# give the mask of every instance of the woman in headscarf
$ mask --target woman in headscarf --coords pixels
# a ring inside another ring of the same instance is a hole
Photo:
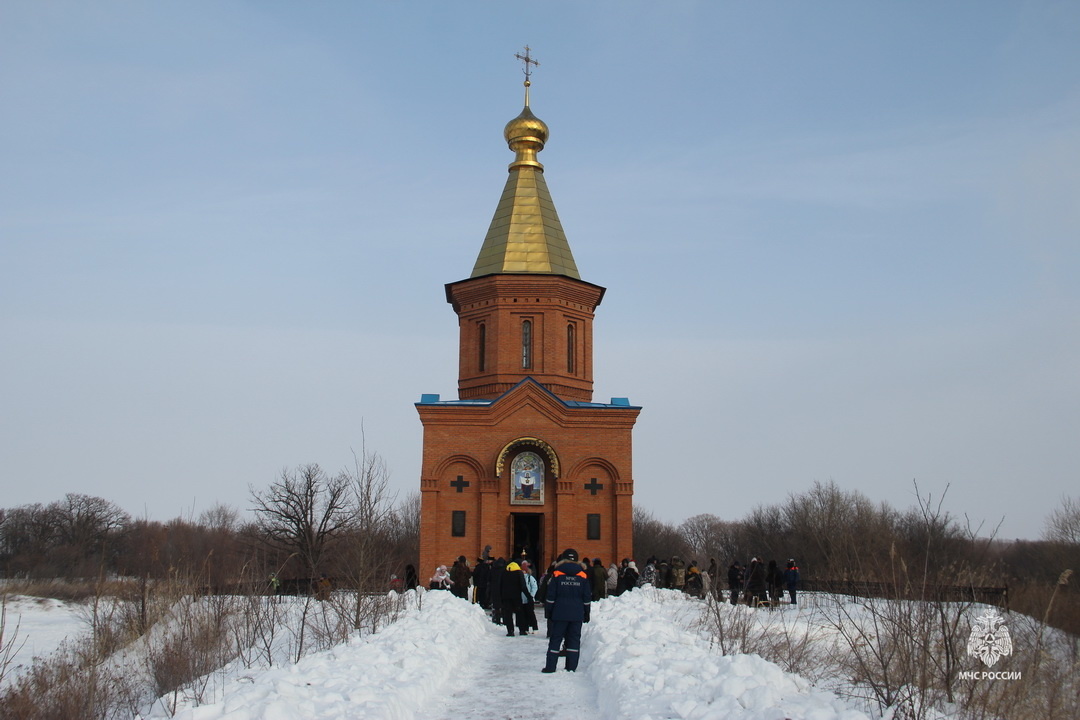
[[[436,568],[434,575],[430,579],[429,589],[433,590],[445,590],[449,589],[451,582],[450,576],[445,565],[441,565]]]

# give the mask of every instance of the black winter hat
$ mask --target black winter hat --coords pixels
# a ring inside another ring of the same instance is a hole
[[[578,554],[576,550],[571,548],[569,548],[563,551],[562,556],[565,559],[576,562],[578,559]]]

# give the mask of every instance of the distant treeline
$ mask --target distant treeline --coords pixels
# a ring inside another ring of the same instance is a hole
[[[328,576],[347,579],[350,586],[373,590],[388,589],[391,574],[402,575],[406,564],[416,565],[419,545],[419,493],[412,493],[401,501],[387,493],[387,472],[377,455],[358,459],[355,470],[330,477],[314,464],[285,471],[265,489],[250,489],[256,519],[244,523],[238,510],[219,504],[195,518],[158,521],[133,518],[108,499],[72,493],[55,502],[0,509],[0,576],[11,578],[89,578],[123,576],[155,579],[184,574],[207,586],[263,582],[272,572],[284,580]],[[829,483],[817,483],[806,493],[792,494],[779,504],[759,506],[742,520],[724,520],[713,514],[698,514],[678,524],[664,523],[639,506],[634,515],[634,559],[678,556],[705,568],[715,559],[722,575],[732,561],[795,559],[806,582],[888,583],[894,585],[1009,587],[1009,608],[1046,618],[1053,625],[1080,634],[1080,603],[1065,570],[1080,570],[1080,504],[1068,499],[1049,515],[1044,539],[1003,542],[941,510],[940,500],[919,496],[918,506],[900,511]]]
[[[964,586],[976,588],[1007,587],[1009,609],[1029,614],[1080,635],[1080,597],[1066,571],[1080,571],[1080,503],[1066,497],[1061,507],[1049,512],[1043,540],[1000,541],[993,537],[993,528],[971,527],[965,521],[942,510],[942,499],[919,495],[918,506],[900,511],[884,503],[875,503],[857,491],[844,491],[831,482],[816,483],[808,492],[790,495],[781,503],[759,506],[742,520],[724,520],[713,514],[698,514],[678,524],[664,523],[638,505],[634,519],[634,559],[678,556],[705,569],[715,559],[724,584],[727,567],[735,560],[745,563],[753,557],[780,562],[794,558],[806,583],[833,583],[836,587],[859,583],[878,583],[907,588],[906,596],[918,596],[917,589]]]
[[[328,477],[317,464],[286,471],[266,489],[251,489],[256,519],[243,523],[238,509],[218,504],[195,518],[178,518],[164,522],[133,518],[110,500],[72,492],[56,502],[0,509],[0,577],[26,579],[93,579],[119,576],[160,580],[181,576],[201,586],[214,587],[238,583],[265,583],[273,572],[282,582],[319,577],[322,573],[348,579],[350,586],[373,590],[386,588],[391,574],[400,574],[418,555],[419,497],[417,492],[399,501],[387,492],[387,473],[377,456],[358,461],[356,471]]]

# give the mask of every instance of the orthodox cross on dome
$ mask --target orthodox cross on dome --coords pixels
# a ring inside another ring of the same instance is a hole
[[[526,85],[530,84],[531,70],[530,65],[539,66],[539,62],[530,56],[530,48],[527,44],[524,48],[526,54],[516,53],[515,57],[524,62],[524,67],[523,71],[526,77]]]
[[[530,48],[527,44],[524,48],[525,52],[523,56],[521,53],[516,53],[515,57],[524,63],[523,72],[525,76],[524,86],[525,88],[525,105],[529,106],[529,88],[531,85],[531,75],[532,69],[530,65],[538,67],[540,63],[531,57],[530,52]]]

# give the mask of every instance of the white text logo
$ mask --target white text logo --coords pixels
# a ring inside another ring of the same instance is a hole
[[[992,608],[976,618],[967,643],[967,653],[973,657],[977,657],[988,667],[993,667],[1000,658],[1011,655],[1013,651],[1011,636],[1000,615]]]

